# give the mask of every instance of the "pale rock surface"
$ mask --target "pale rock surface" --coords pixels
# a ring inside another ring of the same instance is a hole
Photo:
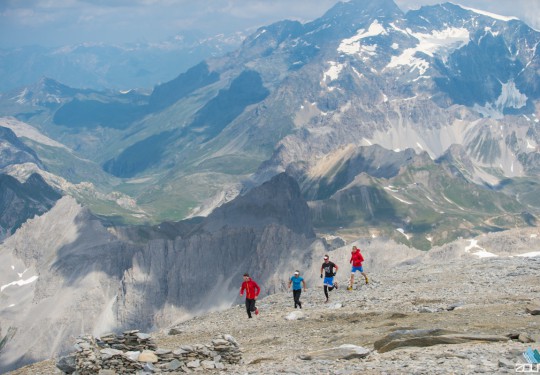
[[[537,340],[540,335],[540,323],[536,315],[527,312],[528,307],[538,305],[540,264],[539,256],[517,256],[540,250],[540,238],[533,236],[533,228],[492,234],[476,238],[477,245],[498,256],[483,258],[468,250],[472,240],[464,239],[426,253],[377,240],[358,242],[366,259],[363,267],[371,279],[368,285],[357,275],[355,289],[348,292],[345,287],[349,276],[350,245],[331,251],[329,257],[341,267],[336,277],[342,287],[330,293],[330,304],[325,304],[319,272],[325,249],[314,249],[310,260],[301,271],[307,282],[307,291],[302,294],[303,314],[309,315],[309,319],[288,320],[283,318],[295,310],[291,291],[281,292],[257,300],[260,314],[248,320],[243,303],[219,311],[211,312],[186,320],[181,319],[175,324],[152,334],[160,348],[168,348],[174,351],[188,349],[197,343],[211,341],[219,331],[231,334],[243,349],[244,363],[227,368],[228,373],[292,373],[335,374],[360,372],[368,374],[391,373],[497,373],[515,371],[510,365],[522,362],[522,353],[529,347],[537,348],[540,343],[523,343],[517,338],[526,336]],[[453,344],[445,343],[424,347],[402,347],[383,353],[373,351],[375,342],[398,330],[435,330],[451,331],[460,337],[509,338],[505,341],[468,340]],[[327,361],[303,361],[298,357],[312,352],[338,347],[342,345],[360,346],[371,351],[364,359]],[[40,368],[49,368],[43,373],[54,374],[55,369],[45,362],[12,372],[18,375],[40,373]],[[279,268],[281,285],[285,285],[297,265],[285,265]],[[177,334],[168,335],[171,330]]]
[[[479,258],[469,255],[461,257],[444,257],[444,262],[434,263],[437,256],[425,254],[414,262],[397,265],[385,271],[365,269],[371,279],[370,284],[357,283],[354,290],[348,291],[343,288],[330,293],[332,303],[343,303],[343,308],[336,310],[325,304],[320,279],[308,283],[308,290],[303,295],[303,312],[311,315],[309,320],[285,320],[282,316],[295,312],[292,292],[278,293],[258,300],[260,314],[253,319],[247,319],[243,304],[218,312],[213,312],[185,321],[152,334],[159,347],[175,350],[215,339],[216,331],[229,332],[243,348],[244,363],[227,367],[227,373],[234,374],[357,374],[405,373],[424,374],[436,374],[515,373],[515,365],[525,362],[521,354],[529,347],[539,348],[540,342],[523,343],[516,340],[520,333],[539,338],[540,320],[526,311],[528,305],[535,302],[540,290],[538,280],[540,257],[501,256],[494,258]],[[422,347],[401,347],[382,353],[375,350],[375,342],[399,331],[415,330],[468,339]],[[317,359],[313,353],[325,353],[343,345],[361,347],[370,352],[363,358],[345,359]],[[46,361],[15,371],[9,375],[55,374]],[[419,313],[418,306],[433,308],[433,313]],[[346,281],[347,271],[337,277],[342,283]],[[167,334],[172,327],[181,333],[173,335]],[[302,356],[310,356],[313,360],[301,360]],[[461,307],[448,310],[455,304]]]

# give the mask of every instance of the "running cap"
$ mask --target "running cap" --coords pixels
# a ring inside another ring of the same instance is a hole
[[[323,259],[326,260],[330,259],[329,258],[328,254],[327,256],[326,254]]]
[[[297,270],[293,273],[296,275],[300,274],[299,273],[299,271]]]

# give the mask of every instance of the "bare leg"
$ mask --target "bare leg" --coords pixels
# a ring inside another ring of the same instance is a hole
[[[365,272],[361,272],[361,273],[364,277],[365,279],[365,283],[368,284],[369,280],[367,274]]]

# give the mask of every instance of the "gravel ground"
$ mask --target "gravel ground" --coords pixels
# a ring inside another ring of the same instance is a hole
[[[308,285],[308,290],[302,294],[303,308],[301,312],[293,307],[292,293],[286,292],[271,295],[258,301],[260,315],[248,320],[243,304],[225,310],[205,314],[173,326],[181,333],[169,335],[169,328],[151,334],[160,348],[174,349],[186,344],[207,343],[219,333],[232,334],[242,346],[244,363],[236,366],[229,366],[226,372],[234,374],[432,374],[515,373],[515,364],[524,363],[522,354],[528,347],[540,348],[540,316],[528,313],[525,308],[540,305],[540,258],[511,257],[481,258],[471,256],[438,263],[421,263],[397,267],[385,273],[370,273],[370,282],[367,286],[361,280],[351,292],[345,289],[347,273],[341,273],[341,287],[331,293],[330,302],[325,305],[322,285]],[[537,342],[524,343],[509,339],[501,342],[486,342],[478,341],[456,344],[401,348],[383,353],[374,350],[374,342],[393,332],[407,329],[444,329],[460,333],[503,336],[523,333]],[[337,347],[344,344],[352,344],[371,350],[366,358],[347,360],[301,360],[299,356],[313,351]],[[9,373],[13,375],[58,374],[52,361],[44,361]],[[296,319],[285,318],[297,314]]]

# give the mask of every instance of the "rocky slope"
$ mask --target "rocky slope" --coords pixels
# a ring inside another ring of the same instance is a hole
[[[176,223],[166,223],[153,227],[109,227],[69,197],[64,197],[47,213],[26,223],[0,246],[0,322],[3,347],[0,353],[0,371],[6,371],[34,361],[64,353],[71,346],[66,340],[85,331],[98,334],[121,327],[128,329],[134,326],[146,330],[166,326],[181,316],[188,317],[198,313],[230,306],[236,294],[236,279],[247,271],[257,274],[266,295],[279,290],[281,270],[288,264],[298,266],[309,261],[311,252],[325,244],[313,234],[307,205],[300,195],[299,187],[293,179],[282,174],[217,210],[207,218]]]
[[[357,282],[354,291],[344,290],[349,273],[346,264],[350,245],[330,252],[331,259],[343,267],[337,272],[341,287],[331,293],[330,303],[325,305],[317,262],[309,269],[301,269],[308,280],[308,291],[302,294],[303,310],[294,310],[291,292],[283,291],[258,300],[260,315],[247,320],[243,304],[180,322],[152,334],[159,348],[176,349],[183,345],[209,342],[219,333],[232,334],[243,349],[243,364],[227,366],[227,373],[278,374],[348,374],[363,373],[430,374],[515,373],[516,364],[526,363],[521,354],[528,348],[538,348],[540,344],[540,315],[532,315],[539,307],[540,239],[535,231],[515,230],[504,233],[491,234],[474,239],[457,241],[450,245],[424,253],[379,241],[359,242],[366,260],[364,266],[370,277],[370,283]],[[14,371],[12,375],[60,373],[51,360]],[[370,352],[362,358],[343,359],[349,353],[346,348],[333,349],[347,344],[361,346]],[[280,271],[283,286],[295,267],[287,266]],[[406,333],[416,335],[415,339],[400,337]]]

